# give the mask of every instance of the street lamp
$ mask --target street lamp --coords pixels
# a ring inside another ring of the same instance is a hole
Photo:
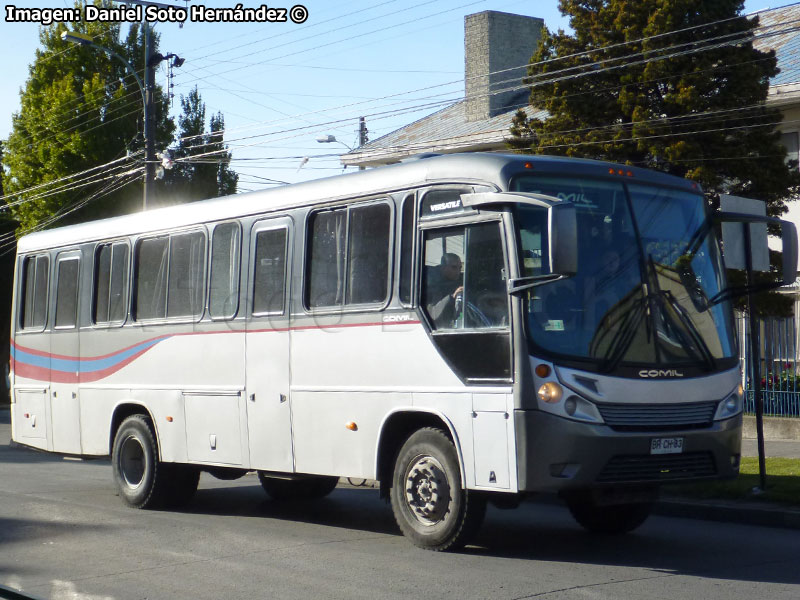
[[[365,117],[359,117],[359,134],[358,147],[364,146],[368,141],[368,131],[366,126]],[[335,135],[328,134],[317,137],[317,143],[338,143],[346,147],[350,152],[354,152],[354,147],[351,147],[344,143],[336,139]],[[365,170],[365,166],[360,166],[358,170]]]
[[[339,140],[333,135],[328,134],[326,135],[321,135],[315,140],[319,143],[338,143],[346,147],[351,152],[353,148],[344,143]]]
[[[61,40],[86,46],[93,46],[122,61],[126,67],[134,77],[139,87],[144,105],[145,114],[147,114],[148,108],[145,98],[144,86],[141,79],[136,72],[132,65],[123,57],[111,49],[96,43],[90,35],[67,31],[66,30],[61,33]]]

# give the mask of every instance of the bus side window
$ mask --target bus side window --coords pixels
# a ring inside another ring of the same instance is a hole
[[[209,298],[209,313],[212,318],[233,318],[236,314],[238,309],[239,287],[240,252],[240,229],[237,222],[218,224],[214,229],[212,237],[210,285]]]
[[[414,221],[415,197],[412,193],[403,200],[401,219],[400,261],[399,274],[399,298],[401,303],[405,305],[412,305],[411,292],[413,261],[413,246],[415,230]]]
[[[167,237],[145,239],[141,241],[136,246],[135,276],[135,303],[134,312],[136,320],[162,318],[166,317],[166,281],[168,258],[169,241]]]
[[[349,227],[348,283],[346,304],[365,304],[383,302],[388,298],[388,279],[391,211],[388,204],[382,203],[351,208]]]
[[[203,307],[205,264],[205,235],[199,231],[170,235],[169,281],[168,290],[167,317],[197,317],[203,314]]]
[[[388,296],[388,285],[391,231],[391,209],[386,201],[312,213],[308,220],[305,306],[311,309],[347,305],[374,304],[385,301]]]
[[[128,245],[124,243],[100,244],[95,254],[95,269],[93,316],[93,322],[97,324],[119,323],[125,320],[127,306],[129,251]]]
[[[22,290],[23,298],[20,304],[21,309],[20,322],[23,329],[41,330],[45,328],[47,319],[47,306],[49,271],[49,257],[45,255],[25,257],[23,264],[23,275]]]
[[[482,329],[508,326],[508,297],[505,287],[505,263],[499,227],[495,222],[425,231],[424,246],[424,264],[422,302],[431,323],[435,329]]]
[[[282,228],[259,231],[256,236],[255,263],[254,269],[253,310],[253,315],[282,314],[284,310],[288,229]]]
[[[347,209],[338,209],[330,211],[317,212],[310,215],[307,234],[308,244],[307,254],[308,258],[306,282],[305,299],[306,306],[310,308],[328,307],[342,304],[344,283],[344,266],[347,214]]]
[[[76,257],[57,261],[56,305],[55,314],[55,328],[74,328],[77,322],[79,259]]]

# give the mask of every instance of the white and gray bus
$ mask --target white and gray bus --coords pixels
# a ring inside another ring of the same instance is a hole
[[[419,546],[438,550],[462,546],[481,524],[487,501],[513,507],[526,492],[561,493],[578,522],[592,531],[628,531],[645,521],[661,483],[732,477],[739,471],[742,393],[731,305],[718,300],[726,285],[719,244],[700,190],[692,182],[655,172],[601,162],[545,157],[474,154],[430,157],[368,171],[36,233],[18,240],[11,346],[12,429],[15,442],[47,451],[86,457],[110,455],[115,483],[123,500],[133,507],[173,506],[190,500],[202,470],[226,479],[256,470],[266,492],[276,499],[321,497],[333,490],[340,476],[378,480],[403,533]]]

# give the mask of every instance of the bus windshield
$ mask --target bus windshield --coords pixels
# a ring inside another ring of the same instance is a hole
[[[703,196],[690,192],[628,182],[528,176],[514,180],[513,191],[543,193],[575,203],[578,223],[578,266],[576,275],[530,289],[525,304],[528,331],[534,351],[594,363],[599,370],[612,370],[621,365],[667,368],[695,365],[707,370],[728,367],[735,354],[732,313],[729,302],[709,302],[724,286],[723,266],[714,229],[707,226]],[[542,209],[521,205],[516,209],[522,255],[520,276],[546,275],[546,226]]]

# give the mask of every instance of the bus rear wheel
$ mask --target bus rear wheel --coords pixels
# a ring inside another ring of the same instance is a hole
[[[275,501],[290,501],[315,500],[328,495],[335,489],[339,481],[339,477],[317,476],[311,476],[300,479],[284,479],[270,476],[260,471],[258,475],[263,489]]]
[[[151,419],[147,415],[136,414],[124,419],[115,436],[112,452],[112,467],[113,477],[121,497],[129,506],[136,508],[174,507],[182,505],[189,501],[197,489],[199,478],[199,471],[193,467],[182,465],[164,464],[158,458],[158,448],[155,433]]]
[[[566,497],[567,506],[571,514],[580,525],[590,532],[604,534],[623,534],[634,530],[643,524],[651,514],[654,502],[634,502],[622,504],[599,505],[589,492],[570,495]]]
[[[463,547],[477,532],[485,516],[486,499],[478,493],[463,489],[458,459],[454,445],[442,430],[435,428],[424,428],[413,433],[401,447],[395,463],[390,498],[395,519],[402,532],[415,546],[435,551],[453,550]]]

